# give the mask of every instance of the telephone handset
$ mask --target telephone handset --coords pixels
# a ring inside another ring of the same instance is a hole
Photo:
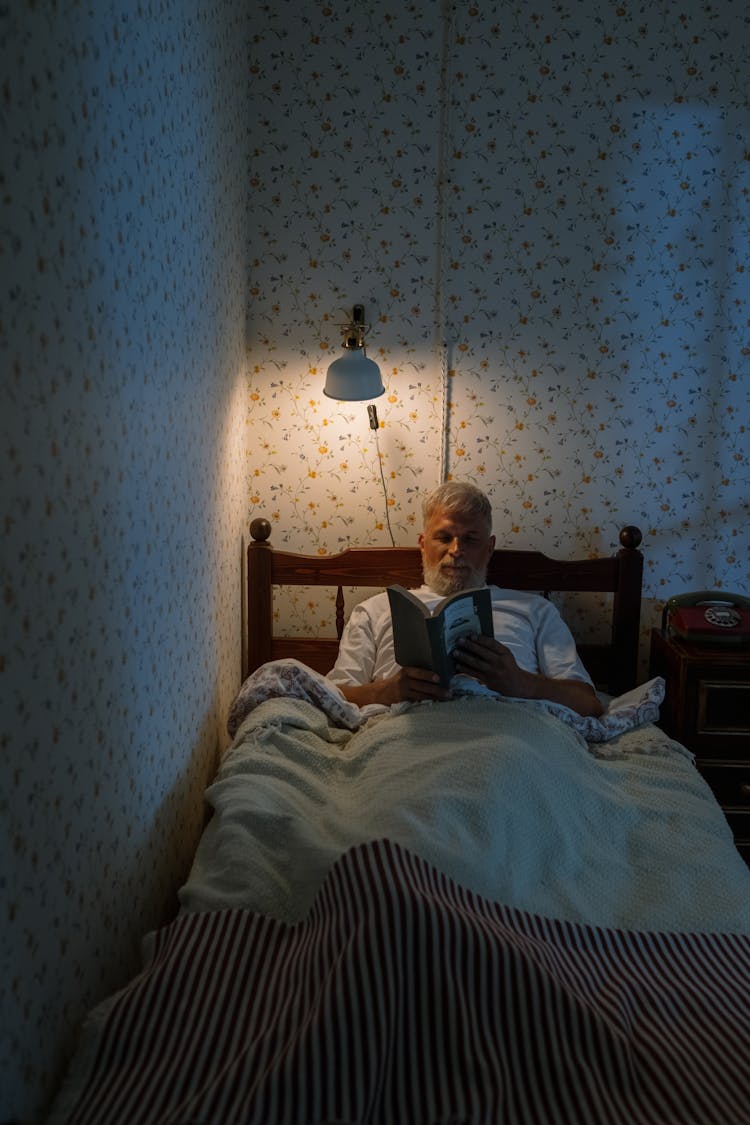
[[[694,592],[672,597],[665,604],[662,620],[662,628],[686,640],[704,643],[731,644],[750,644],[750,597],[730,592],[716,590]]]

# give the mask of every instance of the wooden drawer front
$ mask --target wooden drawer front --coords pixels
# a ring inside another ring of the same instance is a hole
[[[750,682],[730,680],[725,681],[702,679],[698,682],[698,704],[696,730],[698,734],[712,734],[717,733],[750,737]]]
[[[725,817],[731,829],[737,844],[741,843],[750,847],[750,809],[747,811],[737,811],[733,808],[726,808],[724,812]]]
[[[716,759],[746,762],[750,759],[750,682],[734,679],[722,680],[704,676],[695,678],[689,677],[686,687],[686,700],[683,718],[685,725],[685,737],[681,740],[694,751],[699,759]]]
[[[703,777],[707,781],[715,795],[719,804],[725,809],[730,809],[738,815],[749,818],[747,835],[750,839],[750,767],[747,763],[737,764],[721,764],[707,763],[698,758],[697,765]]]

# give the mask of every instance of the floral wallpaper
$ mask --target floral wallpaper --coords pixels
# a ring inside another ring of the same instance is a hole
[[[491,493],[499,541],[566,556],[615,551],[620,525],[636,522],[645,533],[644,637],[667,594],[694,587],[750,587],[749,352],[750,110],[746,69],[750,28],[741,5],[712,3],[391,3],[387,0],[216,0],[105,0],[96,6],[46,2],[0,9],[3,86],[2,307],[3,575],[1,860],[2,928],[0,1120],[36,1115],[56,1082],[82,1013],[133,970],[140,934],[169,914],[202,824],[202,787],[213,769],[239,668],[240,542],[253,516],[271,518],[275,544],[328,553],[355,543],[415,542],[421,493],[448,475],[476,480]],[[341,326],[356,301],[366,305],[368,354],[380,364],[386,387],[373,432],[363,404],[341,404],[322,395],[325,369],[339,353]],[[327,604],[287,597],[284,611],[314,628],[332,624]],[[566,608],[578,633],[598,628],[599,605],[586,601]]]
[[[499,542],[567,557],[616,551],[620,526],[633,522],[643,530],[645,560],[643,667],[647,664],[647,632],[671,593],[697,588],[747,589],[750,582],[750,239],[750,96],[746,73],[750,26],[742,5],[494,2],[427,4],[282,2],[254,7],[250,55],[252,160],[249,195],[253,226],[250,272],[250,511],[273,520],[273,541],[297,550],[332,552],[354,543],[390,543],[413,543],[419,526],[419,495],[447,475],[475,480],[491,494]],[[322,395],[325,369],[340,347],[338,325],[356,300],[366,304],[368,354],[381,364],[387,394],[376,402],[381,429],[371,433],[363,404],[338,404]],[[315,625],[331,622],[328,604],[286,601],[285,612]],[[597,604],[570,608],[579,636],[596,630]]]
[[[58,1080],[83,1012],[126,979],[139,963],[140,936],[172,913],[203,822],[203,791],[225,739],[224,722],[240,676],[239,549],[246,528],[245,242],[246,208],[246,28],[244,12],[234,3],[124,3],[4,5],[0,17],[3,82],[2,262],[1,305],[3,500],[0,811],[1,838],[0,1121],[37,1119]]]

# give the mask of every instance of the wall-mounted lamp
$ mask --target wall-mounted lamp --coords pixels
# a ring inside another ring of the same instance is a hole
[[[365,325],[363,304],[353,306],[351,322],[343,326],[346,334],[342,343],[346,353],[330,365],[327,372],[324,391],[327,396],[341,401],[361,401],[376,398],[385,392],[380,370],[377,364],[366,356],[364,338],[369,326]]]

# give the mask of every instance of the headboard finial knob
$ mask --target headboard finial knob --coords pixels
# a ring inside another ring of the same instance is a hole
[[[621,530],[619,536],[619,540],[622,546],[628,549],[635,550],[639,547],[642,541],[642,532],[637,526],[631,525],[626,525]]]
[[[250,525],[250,534],[253,540],[260,543],[264,542],[269,539],[272,530],[270,522],[264,518],[255,518]]]

